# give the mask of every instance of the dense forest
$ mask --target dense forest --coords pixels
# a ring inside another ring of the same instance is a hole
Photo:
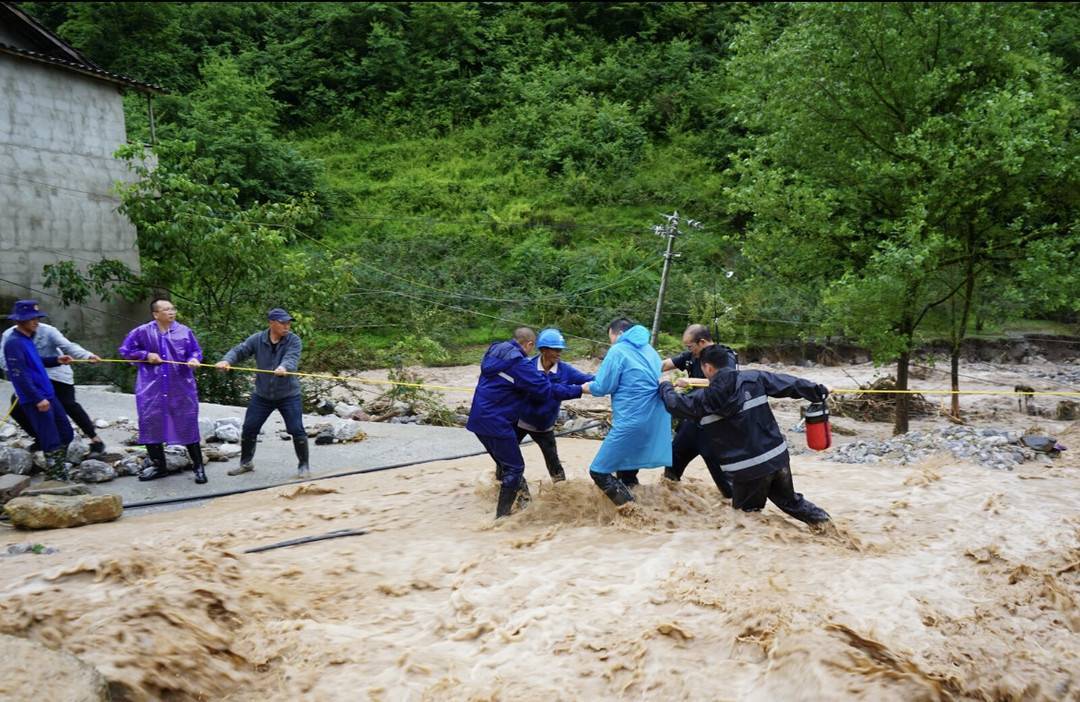
[[[733,345],[789,339],[846,340],[865,346],[883,363],[896,361],[902,388],[909,352],[927,337],[959,342],[1023,318],[1075,323],[1080,306],[1080,152],[1077,145],[1080,8],[1071,4],[832,3],[828,4],[598,3],[27,3],[22,7],[106,69],[162,86],[167,94],[153,97],[155,168],[146,168],[142,144],[152,141],[146,99],[134,94],[125,97],[130,142],[121,153],[145,178],[122,192],[124,210],[138,228],[143,267],[139,277],[107,261],[87,271],[61,265],[49,272],[52,284],[73,304],[96,292],[145,299],[150,289],[167,290],[212,347],[256,324],[271,303],[294,310],[317,367],[353,367],[404,360],[445,363],[449,350],[503,336],[513,324],[554,325],[585,339],[603,339],[602,324],[620,313],[650,323],[667,243],[653,231],[672,210],[703,224],[680,231],[662,322],[663,332],[677,336],[689,320],[708,322]]]

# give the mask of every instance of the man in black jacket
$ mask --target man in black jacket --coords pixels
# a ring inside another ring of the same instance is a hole
[[[680,481],[688,464],[700,454],[712,478],[724,496],[728,498],[732,497],[731,476],[723,471],[718,460],[703,437],[697,421],[684,419],[680,421],[673,440],[672,449],[673,461],[671,466],[665,468],[664,477],[672,481]],[[690,378],[706,379],[701,367],[700,354],[706,349],[717,345],[707,326],[700,324],[690,324],[684,332],[682,339],[686,351],[664,360],[660,371],[664,372],[676,369],[686,371]],[[726,346],[720,345],[725,354],[725,368],[738,370],[738,357],[735,351]]]
[[[829,391],[825,386],[792,376],[761,371],[740,371],[726,368],[726,355],[722,348],[711,346],[701,351],[700,358],[703,370],[710,383],[707,388],[684,395],[677,392],[670,382],[664,381],[658,386],[661,397],[669,412],[676,417],[698,421],[705,441],[709,442],[723,469],[732,479],[732,507],[746,511],[760,511],[768,499],[790,516],[812,525],[829,521],[829,514],[794,491],[786,442],[768,404],[768,397],[802,398],[814,402],[823,402]]]

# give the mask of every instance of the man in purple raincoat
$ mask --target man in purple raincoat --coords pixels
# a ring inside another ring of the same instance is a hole
[[[198,397],[194,371],[203,359],[202,351],[191,329],[175,321],[176,309],[169,300],[158,298],[151,303],[153,321],[135,328],[127,336],[119,349],[120,357],[139,362],[135,389],[139,424],[139,442],[145,444],[150,462],[139,475],[140,480],[152,480],[168,474],[164,450],[164,444],[183,444],[187,449],[193,464],[196,483],[207,483],[202,460],[198,422]]]

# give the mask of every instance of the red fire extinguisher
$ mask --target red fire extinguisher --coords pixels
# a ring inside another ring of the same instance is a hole
[[[819,451],[825,450],[831,447],[831,432],[828,409],[824,402],[811,404],[806,411],[805,416],[806,425],[805,430],[808,448]]]

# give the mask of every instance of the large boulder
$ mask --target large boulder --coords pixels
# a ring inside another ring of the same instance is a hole
[[[113,521],[121,516],[123,508],[120,495],[85,495],[75,496],[39,495],[31,497],[16,497],[4,505],[4,510],[15,527],[30,529],[66,528],[101,522]]]
[[[33,456],[30,452],[23,449],[12,447],[0,447],[0,473],[12,473],[20,475],[30,475],[34,468],[34,460]]]
[[[18,430],[14,424],[8,423],[0,424],[0,440],[7,440],[13,438],[18,434]]]
[[[30,477],[16,474],[5,474],[0,476],[0,504],[3,504],[22,493],[30,483]]]
[[[0,700],[63,700],[67,702],[109,702],[110,696],[107,680],[94,667],[66,652],[51,649],[39,643],[10,635],[0,635]]]
[[[113,467],[106,463],[98,460],[91,459],[87,459],[73,469],[69,471],[69,478],[73,481],[83,483],[96,483],[107,482],[115,479],[117,474]]]

